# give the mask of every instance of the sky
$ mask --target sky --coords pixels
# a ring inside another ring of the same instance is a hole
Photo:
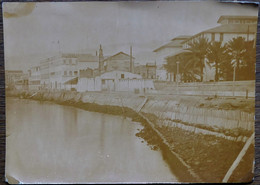
[[[22,69],[26,70],[31,66],[39,64],[42,59],[57,55],[61,52],[78,53],[90,53],[95,55],[101,43],[103,48],[103,52],[105,56],[113,55],[121,51],[129,54],[131,44],[133,48],[133,55],[138,63],[155,62],[155,54],[153,50],[168,42],[175,37],[181,35],[193,35],[207,29],[218,26],[217,20],[222,15],[249,15],[257,16],[258,6],[235,4],[237,3],[219,3],[215,1],[185,2],[162,1],[144,2],[127,2],[61,2],[15,3],[4,3],[3,9],[4,17],[4,36],[5,58],[5,69],[10,70]]]

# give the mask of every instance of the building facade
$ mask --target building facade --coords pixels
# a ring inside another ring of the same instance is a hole
[[[225,44],[234,38],[241,37],[248,41],[256,41],[257,21],[257,16],[228,16],[224,15],[219,18],[217,23],[221,24],[215,27],[198,33],[192,36],[188,37],[181,42],[180,42],[178,47],[167,56],[166,55],[164,59],[170,58],[178,55],[184,52],[187,52],[187,50],[194,41],[200,38],[206,38],[210,42],[221,42],[223,46]],[[208,64],[206,59],[205,62],[204,60],[205,66],[203,70],[203,81],[215,81],[215,67]],[[158,53],[166,47],[167,45],[159,48],[154,51]],[[175,75],[170,74],[171,81],[173,80]],[[169,78],[169,73],[168,76]]]
[[[5,70],[5,80],[6,86],[9,86],[10,87],[14,85],[16,81],[19,81],[24,74],[22,70]]]
[[[104,67],[104,72],[119,71],[129,72],[133,72],[134,70],[134,57],[131,56],[123,52],[120,52],[116,54],[105,59],[104,59],[103,63]]]
[[[30,75],[29,80],[29,84],[30,88],[35,89],[64,89],[68,86],[66,82],[80,76],[79,75],[81,71],[84,76],[84,72],[91,70],[95,72],[98,67],[98,56],[94,56],[90,54],[81,54],[67,53],[63,53],[63,54],[40,61],[40,65],[30,68],[29,73]]]
[[[257,17],[253,16],[221,16],[218,21],[217,23],[221,24],[221,25],[201,32],[197,34],[196,34],[183,42],[183,49],[189,48],[189,44],[195,40],[201,37],[207,38],[209,42],[222,42],[222,44],[224,44],[236,37],[241,37],[245,38],[246,41],[254,40],[256,39],[257,23]]]
[[[156,63],[146,63],[148,64],[144,65],[135,66],[135,74],[141,75],[143,77],[141,78],[148,79],[156,79]]]
[[[191,37],[189,36],[183,35],[185,36],[179,36],[174,38],[168,43],[159,47],[153,51],[156,55],[156,61],[157,65],[162,65],[166,63],[166,62],[165,58],[169,56],[169,55],[173,55],[178,52],[182,50],[183,46],[183,44],[182,43],[189,38]]]
[[[32,67],[28,70],[29,74],[29,78],[27,79],[29,79],[28,83],[30,91],[31,90],[40,90],[41,86],[41,77],[40,66],[36,66]]]
[[[18,89],[19,90],[24,90],[28,89],[28,75],[22,72],[24,71],[21,70],[5,70],[5,86],[6,90]]]

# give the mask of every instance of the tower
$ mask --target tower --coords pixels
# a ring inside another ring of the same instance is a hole
[[[103,50],[101,45],[100,43],[99,54],[99,73],[101,74],[104,70],[104,66],[103,59],[104,61]]]

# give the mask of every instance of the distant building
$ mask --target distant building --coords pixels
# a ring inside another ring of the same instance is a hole
[[[94,76],[94,70],[90,68],[86,68],[88,69],[80,69],[79,72],[79,77],[82,78],[93,78]]]
[[[129,55],[123,52],[120,52],[116,54],[105,59],[104,60],[102,63],[104,66],[104,72],[118,71],[133,72],[134,64],[134,57],[132,57]],[[103,67],[100,68],[103,69]]]
[[[164,67],[163,65],[159,65],[161,66],[157,66],[156,71],[156,79],[160,81],[169,81],[168,76],[169,76],[167,71]]]
[[[161,66],[167,63],[166,58],[179,52],[182,51],[183,47],[183,45],[184,41],[185,41],[191,37],[192,36],[183,35],[181,36],[180,36],[173,38],[170,42],[166,44],[161,46],[153,51],[154,52],[156,53],[156,63]],[[167,73],[167,77],[166,78],[162,78],[168,81],[174,81],[174,75],[173,73],[169,73],[165,70],[166,71],[162,71],[163,70],[161,67],[161,71],[157,71],[161,74],[166,73]]]
[[[29,74],[28,81],[29,79],[28,83],[30,91],[31,90],[39,90],[41,87],[41,77],[40,66],[35,66],[33,67],[32,67],[28,70]]]
[[[5,80],[6,86],[10,87],[15,85],[15,82],[19,81],[24,74],[22,70],[5,70]]]
[[[35,66],[30,69],[30,80],[31,88],[39,89],[35,86],[40,86],[39,88],[48,89],[65,89],[67,86],[67,82],[79,76],[80,72],[85,76],[87,70],[89,75],[93,76],[93,72],[90,74],[89,70],[94,71],[98,68],[99,65],[98,60],[98,56],[94,56],[90,54],[80,54],[68,53],[64,53],[59,56],[51,57],[41,61],[39,66]]]
[[[76,58],[77,67],[79,70],[88,69],[88,68],[94,70],[94,69],[98,69],[99,67],[99,56],[88,54],[81,54],[83,55],[79,55],[77,59]]]
[[[11,90],[15,89],[20,90],[27,90],[28,88],[28,75],[22,72],[24,71],[21,70],[6,70],[5,73],[5,82],[6,90]]]
[[[189,43],[194,42],[192,41],[201,37],[207,38],[210,42],[219,41],[223,43],[223,44],[226,43],[232,39],[232,38],[241,37],[245,38],[247,40],[255,40],[256,38],[257,24],[257,17],[255,16],[221,16],[218,21],[221,25],[201,32],[197,34],[196,34],[183,42],[183,49],[184,49],[189,47]]]
[[[256,16],[237,16],[223,15],[222,17],[221,15],[217,22],[218,23],[223,25],[226,24],[257,24],[258,17]]]
[[[142,78],[147,79],[156,79],[156,63],[146,63],[148,64],[144,65],[135,66],[135,74],[138,74],[142,76]]]
[[[156,55],[156,62],[158,65],[162,65],[166,63],[166,62],[165,58],[169,56],[169,55],[173,55],[178,52],[182,50],[183,46],[183,42],[190,38],[190,36],[186,36],[180,36],[173,38],[170,42],[166,44],[161,46],[153,51]]]
[[[119,71],[111,71],[113,72],[108,72],[103,74],[100,76],[101,82],[101,90],[104,91],[123,91],[140,93],[141,92],[148,92],[155,89],[154,87],[153,80],[149,79],[142,79],[142,76],[137,74],[129,73],[131,72]]]
[[[257,21],[257,16],[229,16],[225,15],[220,17],[218,20],[219,26],[206,30],[192,36],[189,36],[180,40],[177,39],[176,45],[172,42],[169,43],[153,51],[161,57],[156,60],[161,61],[163,56],[165,61],[168,58],[174,57],[182,53],[187,51],[186,49],[190,47],[189,45],[195,40],[203,37],[208,39],[209,42],[222,42],[223,45],[234,38],[241,37],[248,41],[252,40],[256,41]],[[206,81],[214,81],[215,77],[215,68],[209,64],[205,61],[204,75],[203,80]],[[170,76],[170,81],[174,81],[174,77],[177,74],[168,74],[168,80]],[[171,47],[176,49],[170,50]],[[181,39],[184,36],[180,36]],[[168,48],[168,50],[165,49]]]

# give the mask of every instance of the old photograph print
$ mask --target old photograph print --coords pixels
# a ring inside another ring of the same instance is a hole
[[[5,173],[6,181],[11,184],[23,183],[27,184],[44,183],[145,183],[165,182],[169,183],[192,182],[201,183],[252,182],[254,175],[255,71],[257,22],[258,8],[252,4],[222,3],[215,1],[147,1],[143,2],[37,2],[19,3],[9,2],[3,3],[6,105],[6,158]]]

